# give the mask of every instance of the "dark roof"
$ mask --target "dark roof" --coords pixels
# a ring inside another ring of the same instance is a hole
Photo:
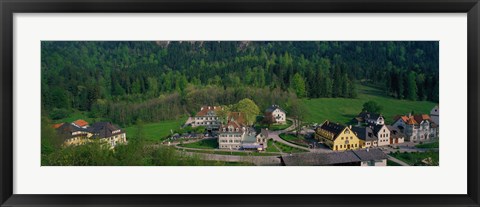
[[[290,155],[280,156],[286,166],[314,166],[335,165],[339,165],[352,163],[364,161],[387,159],[387,155],[378,149],[369,149],[367,152],[367,149],[363,149],[359,150],[353,150],[341,152],[323,153],[306,153]]]
[[[356,155],[361,161],[367,161],[374,160],[387,159],[388,157],[384,152],[379,149],[375,148],[370,148],[372,149],[366,148],[368,149],[357,150],[353,151]]]
[[[362,119],[360,120],[371,119],[376,120],[380,117],[382,117],[382,115],[380,114],[366,112],[362,112],[356,117],[358,118]]]
[[[261,130],[260,134],[264,137],[268,138],[269,134],[268,130],[264,129],[261,129]]]
[[[109,137],[120,134],[124,133],[124,131],[122,129],[115,125],[109,122],[98,122],[93,124],[88,128],[87,129],[93,134],[93,138],[104,138]]]
[[[272,105],[266,109],[265,112],[266,113],[270,113],[277,109],[279,109],[284,112],[286,112],[281,108],[279,107],[281,106],[276,105]]]
[[[372,125],[370,126],[372,129],[374,134],[378,134],[378,132],[382,129],[384,125]]]
[[[349,163],[360,162],[360,159],[351,151],[345,151],[343,152],[321,153],[306,153],[282,156],[281,158],[286,166],[322,166],[329,165],[344,164]]]
[[[358,138],[365,141],[370,141],[377,140],[377,138],[373,132],[373,130],[369,127],[358,127],[354,126],[356,127],[352,127],[352,131],[355,132]]]
[[[401,133],[400,129],[397,127],[392,126],[390,125],[386,125],[387,127],[390,131],[390,137],[394,138],[398,138],[405,137],[403,133]]]
[[[334,138],[335,137],[340,133],[346,128],[346,126],[336,123],[329,122],[327,119],[319,128],[320,128],[324,130],[328,131],[334,134]]]
[[[87,132],[87,130],[82,128],[80,128],[70,123],[66,123],[66,122],[64,123],[56,129],[56,130],[60,137],[65,138],[63,139],[68,139],[79,136],[81,135],[72,135],[72,133],[77,132]]]

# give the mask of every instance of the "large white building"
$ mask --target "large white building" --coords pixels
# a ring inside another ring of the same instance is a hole
[[[265,110],[265,120],[267,123],[278,124],[285,124],[286,122],[286,112],[277,105],[273,105],[271,106]]]
[[[228,117],[226,124],[221,125],[219,129],[218,144],[220,149],[241,150],[256,150],[261,151],[267,148],[268,136],[268,132],[264,129],[258,136],[254,128],[249,127],[244,123],[244,119],[243,115],[239,112],[231,112]]]
[[[203,106],[194,118],[193,122],[191,123],[192,127],[203,126],[204,126],[208,129],[218,129],[221,123],[219,119],[218,112],[223,109],[219,106]]]
[[[397,117],[395,122],[394,122],[393,126],[398,128],[405,136],[405,140],[413,142],[417,142],[434,138],[438,136],[438,125],[431,120],[429,115],[425,114],[413,115],[410,114],[406,116],[401,116]]]

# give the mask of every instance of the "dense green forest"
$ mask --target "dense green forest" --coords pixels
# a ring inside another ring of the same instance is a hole
[[[194,113],[201,105],[212,104],[231,104],[245,98],[251,98],[262,109],[274,103],[283,105],[287,110],[296,105],[299,98],[338,97],[353,98],[357,96],[356,84],[361,83],[376,86],[392,97],[400,99],[438,101],[439,49],[438,42],[417,41],[360,42],[350,41],[337,42],[333,41],[285,41],[281,42],[239,41],[149,42],[145,41],[127,42],[42,41],[42,74],[42,109],[52,119],[63,118],[74,110],[89,111],[91,116],[105,118],[124,126],[131,124],[140,119],[148,122],[178,118],[180,116]]]

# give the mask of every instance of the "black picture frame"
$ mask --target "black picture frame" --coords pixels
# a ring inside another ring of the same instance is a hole
[[[0,112],[1,116],[0,131],[0,202],[2,206],[141,206],[278,206],[376,206],[380,205],[403,206],[480,206],[479,195],[479,159],[479,109],[479,65],[480,61],[479,50],[480,46],[479,37],[480,4],[478,0],[366,0],[223,0],[145,0],[141,1],[129,0],[88,0],[84,1],[50,0],[0,0],[1,20],[1,53],[0,57],[1,69]],[[468,13],[468,18],[468,160],[468,193],[464,195],[310,195],[25,195],[13,194],[13,119],[13,90],[13,14],[18,13],[117,13],[115,12],[141,13],[166,12],[164,13],[211,12],[258,13],[256,12],[276,13],[284,12],[291,13],[314,13],[318,12],[341,13]]]

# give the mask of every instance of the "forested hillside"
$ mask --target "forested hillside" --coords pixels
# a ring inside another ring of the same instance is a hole
[[[73,110],[90,111],[91,116],[106,118],[122,125],[127,125],[139,119],[150,121],[173,119],[187,113],[192,113],[202,105],[209,104],[228,104],[235,103],[244,98],[252,98],[262,109],[273,103],[294,107],[297,98],[337,97],[353,98],[357,96],[356,83],[372,84],[384,90],[386,94],[398,99],[427,100],[438,102],[438,61],[439,50],[438,42],[295,42],[237,42],[233,41],[221,42],[210,41],[204,42],[73,42],[43,41],[42,46],[42,108],[51,118],[56,119],[66,116]]]

